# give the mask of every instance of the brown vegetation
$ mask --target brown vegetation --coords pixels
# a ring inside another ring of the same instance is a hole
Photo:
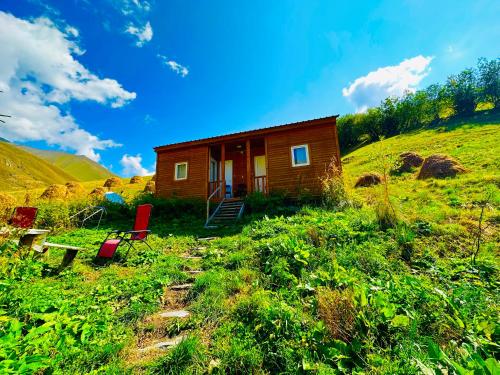
[[[140,176],[133,176],[130,180],[130,184],[137,184],[142,182],[143,180],[144,179]]]
[[[375,172],[368,172],[360,176],[356,182],[355,187],[367,187],[380,184],[382,181],[382,176],[379,174]]]
[[[68,193],[68,188],[64,185],[53,184],[49,186],[45,190],[40,197],[42,199],[47,199],[51,200],[56,199],[64,199],[67,197]]]
[[[106,190],[102,187],[97,187],[91,191],[89,195],[96,198],[100,198],[104,197]]]
[[[459,173],[463,173],[467,171],[460,163],[449,156],[441,154],[435,154],[426,158],[423,163],[417,178],[420,179],[434,178],[438,178],[455,177]]]
[[[152,181],[148,181],[144,189],[144,192],[149,193],[155,193],[155,182],[151,180]]]
[[[396,173],[407,173],[412,171],[413,169],[421,166],[424,160],[420,155],[414,152],[404,152],[399,155],[399,159],[396,163],[391,172]]]
[[[120,178],[116,177],[111,177],[106,180],[103,186],[106,187],[110,188],[111,187],[121,186],[122,185],[122,181]]]
[[[355,326],[355,321],[357,314],[356,308],[354,305],[354,298],[351,290],[346,289],[341,291],[328,288],[321,288],[318,292],[318,313],[319,317],[325,324],[328,331],[332,338],[348,342],[350,342],[353,337]]]
[[[77,182],[71,181],[72,182],[67,182],[65,186],[66,186],[68,193],[72,195],[82,195],[85,191],[82,185],[81,184]]]
[[[15,198],[8,194],[2,193],[0,193],[0,222],[4,222],[10,218],[12,211],[16,204],[16,202]]]

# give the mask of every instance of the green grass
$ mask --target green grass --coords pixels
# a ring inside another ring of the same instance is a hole
[[[82,155],[76,155],[58,151],[43,150],[27,147],[23,147],[29,152],[45,160],[61,169],[71,176],[73,176],[75,181],[92,181],[104,179],[114,176],[115,175],[101,165]]]
[[[142,246],[120,262],[98,269],[90,263],[108,229],[129,229],[133,220],[133,207],[111,207],[100,230],[57,227],[72,209],[67,202],[45,203],[39,222],[56,228],[49,241],[85,247],[72,268],[58,274],[54,272],[63,254],[53,250],[46,259],[32,260],[17,258],[15,246],[0,248],[0,372],[57,373],[236,374],[312,373],[323,374],[360,373],[369,374],[498,374],[499,336],[498,194],[499,132],[497,123],[451,124],[443,129],[432,129],[396,137],[360,149],[344,157],[344,173],[350,187],[359,174],[380,168],[380,154],[398,155],[402,151],[414,151],[426,156],[436,152],[452,155],[470,171],[453,179],[417,181],[414,173],[390,177],[389,198],[397,209],[398,220],[392,228],[381,227],[374,208],[380,201],[380,187],[348,189],[356,205],[337,211],[319,206],[262,213],[249,214],[237,227],[209,232],[203,229],[203,207],[193,202],[151,200],[155,207],[152,220],[152,250]],[[190,280],[184,270],[195,266],[179,256],[197,245],[195,236],[219,235],[221,237],[198,250],[205,256],[198,267],[206,271],[197,277],[186,301],[192,314],[186,321],[173,321],[163,326],[163,335],[186,334],[188,338],[175,348],[139,363],[131,359],[139,337],[150,328],[148,317],[159,309],[169,286]],[[488,207],[481,250],[475,262],[470,259],[479,212],[478,202],[491,183],[496,195]],[[139,187],[125,185],[130,202]]]

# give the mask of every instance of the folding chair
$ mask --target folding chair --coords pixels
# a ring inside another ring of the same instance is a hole
[[[28,229],[32,228],[36,219],[38,209],[35,207],[16,207],[14,210],[12,215],[8,222],[9,225],[20,229]]]
[[[121,231],[117,230],[110,232],[101,245],[95,258],[94,263],[102,263],[103,260],[112,260],[116,254],[118,247],[123,243],[129,244],[125,254],[124,259],[126,258],[131,248],[135,249],[134,242],[139,241],[147,245],[152,250],[151,246],[147,242],[147,237],[151,231],[147,229],[149,224],[151,213],[153,206],[150,204],[146,204],[137,206],[136,213],[135,223],[132,231]]]

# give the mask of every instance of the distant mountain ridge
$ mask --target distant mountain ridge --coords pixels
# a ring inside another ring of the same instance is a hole
[[[79,181],[83,182],[88,181],[99,180],[113,176],[115,175],[102,166],[84,156],[70,154],[58,151],[51,151],[41,150],[29,147],[16,145],[5,140],[0,140],[0,190],[5,191],[26,189],[44,187],[51,184],[63,184],[69,181]]]

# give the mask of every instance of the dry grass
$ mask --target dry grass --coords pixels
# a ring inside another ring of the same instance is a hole
[[[53,184],[46,188],[44,192],[42,193],[40,197],[41,199],[56,200],[60,200],[65,199],[68,195],[68,188],[64,185]]]
[[[113,187],[121,186],[122,185],[122,181],[120,178],[116,177],[111,177],[106,180],[103,186],[108,188]]]
[[[466,172],[466,169],[457,161],[451,157],[443,154],[435,154],[426,158],[423,163],[419,173],[417,177],[418,179],[437,178],[455,177],[457,174]]]
[[[352,291],[348,289],[341,290],[326,288],[322,288],[318,290],[318,314],[320,319],[324,322],[331,337],[337,339],[347,342],[351,341],[354,335],[355,323],[357,312],[356,308],[354,304],[354,299]]]
[[[140,176],[133,176],[130,180],[129,184],[136,184],[141,183],[143,182],[143,178]]]
[[[77,182],[71,181],[69,182],[67,182],[66,185],[65,185],[69,194],[75,196],[80,196],[84,194],[85,192],[85,190],[81,184]]]
[[[155,186],[155,182],[151,180],[152,181],[148,181],[144,189],[144,192],[149,193],[155,193],[156,189]]]
[[[8,194],[2,193],[0,193],[0,222],[6,222],[10,217],[12,213],[12,211],[16,204],[16,201],[14,197]]]
[[[382,181],[382,176],[379,174],[375,172],[369,172],[361,175],[357,180],[355,184],[355,187],[368,187],[380,184]]]

